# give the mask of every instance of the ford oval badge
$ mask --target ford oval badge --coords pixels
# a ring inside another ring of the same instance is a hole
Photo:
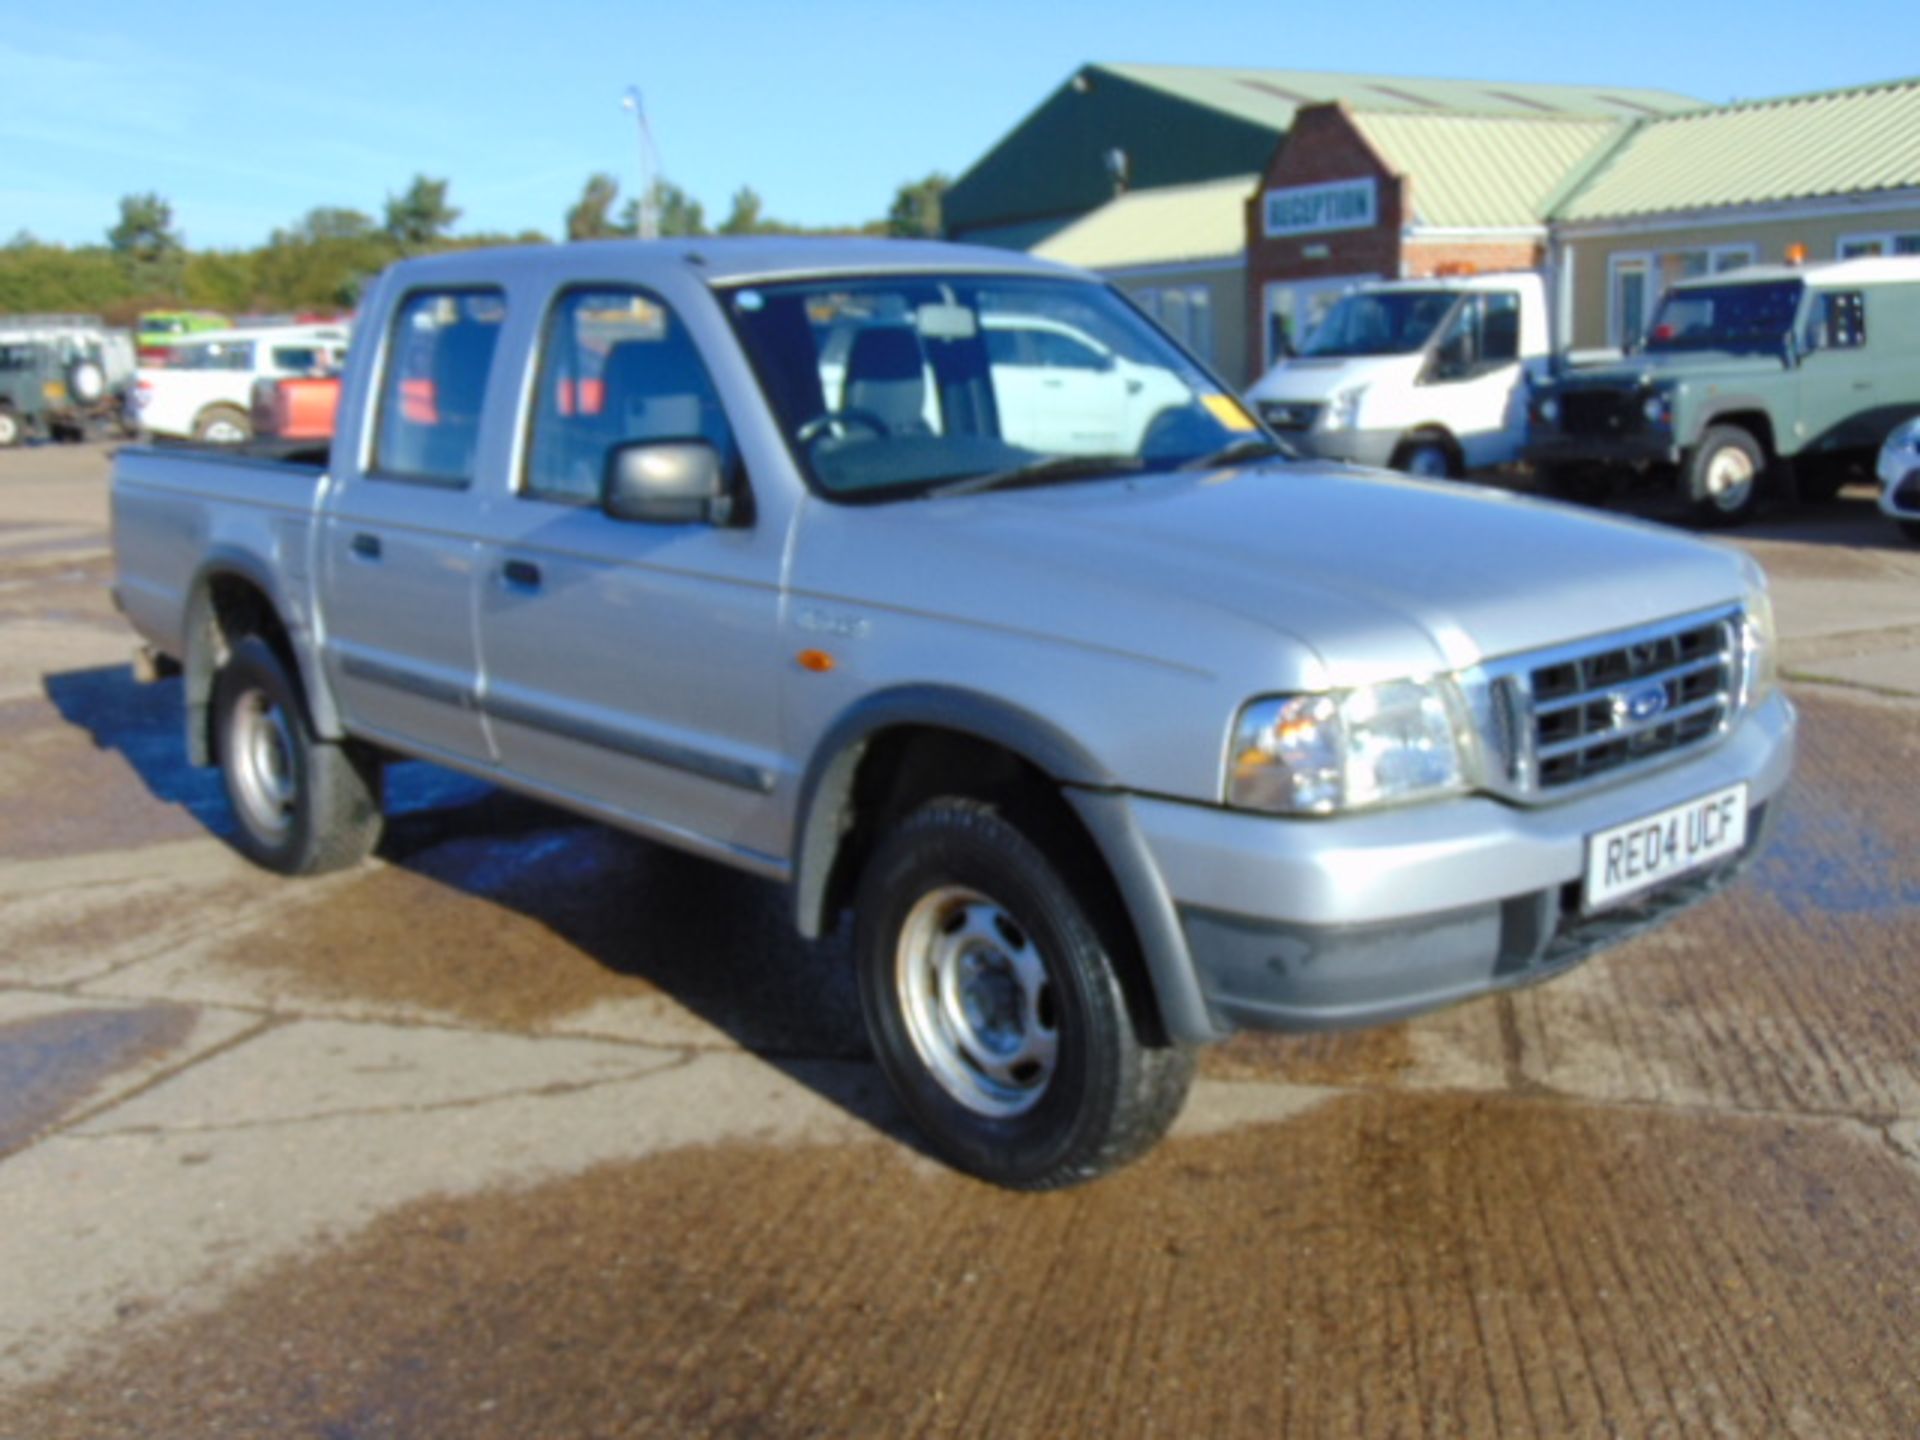
[[[1652,685],[1627,693],[1626,698],[1626,712],[1631,722],[1642,723],[1651,720],[1665,712],[1668,707],[1668,696],[1664,685]]]

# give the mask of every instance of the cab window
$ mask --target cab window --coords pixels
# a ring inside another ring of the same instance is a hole
[[[393,319],[381,388],[373,473],[379,478],[458,487],[472,480],[482,406],[505,312],[504,298],[498,290],[416,291],[400,304]]]
[[[1863,293],[1859,292],[1824,292],[1817,295],[1809,315],[1806,342],[1808,350],[1852,349],[1864,346],[1866,342],[1866,328]]]
[[[718,394],[691,338],[678,316],[658,298],[637,289],[595,289],[564,292],[549,315],[542,344],[532,428],[520,490],[528,498],[574,505],[598,503],[609,454],[618,445],[635,441],[698,440],[714,446],[726,471],[733,470],[737,452]]]

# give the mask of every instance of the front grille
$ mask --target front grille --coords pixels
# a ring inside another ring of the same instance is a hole
[[[1530,709],[1531,772],[1538,791],[1560,789],[1701,744],[1730,726],[1739,694],[1739,629],[1736,617],[1726,616],[1665,631],[1641,632],[1626,641],[1571,655],[1558,655],[1525,671]]]
[[[1311,429],[1317,421],[1323,408],[1321,404],[1298,402],[1270,402],[1262,402],[1259,408],[1263,419],[1274,429],[1284,431],[1303,431]]]
[[[1559,397],[1561,428],[1566,434],[1608,436],[1628,433],[1640,427],[1644,418],[1638,393],[1611,388],[1573,389],[1564,390]]]

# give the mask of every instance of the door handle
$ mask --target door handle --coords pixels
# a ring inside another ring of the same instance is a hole
[[[542,582],[541,570],[535,563],[521,559],[509,559],[502,565],[501,574],[504,583],[510,588],[526,590],[538,590]]]
[[[354,535],[350,542],[350,549],[353,555],[369,561],[378,561],[382,555],[382,543],[377,535],[362,532]]]

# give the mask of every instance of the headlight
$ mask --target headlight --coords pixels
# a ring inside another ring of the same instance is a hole
[[[1643,405],[1643,412],[1648,422],[1656,426],[1666,426],[1670,424],[1672,416],[1671,396],[1664,392],[1656,391],[1648,395]]]
[[[1338,390],[1331,396],[1325,412],[1325,427],[1331,430],[1352,429],[1357,423],[1359,407],[1368,386],[1363,383]]]
[[[1560,417],[1561,409],[1558,399],[1551,394],[1539,398],[1534,407],[1536,415],[1546,424],[1557,424]]]
[[[1464,700],[1452,680],[1440,678],[1424,681],[1402,681],[1324,694],[1265,698],[1246,705],[1236,723],[1227,781],[1227,802],[1236,807],[1282,813],[1326,814],[1460,792],[1470,788],[1474,753]]]
[[[1771,694],[1777,685],[1777,635],[1770,594],[1764,587],[1749,591],[1741,624],[1742,680],[1740,702],[1743,710],[1759,704]]]

